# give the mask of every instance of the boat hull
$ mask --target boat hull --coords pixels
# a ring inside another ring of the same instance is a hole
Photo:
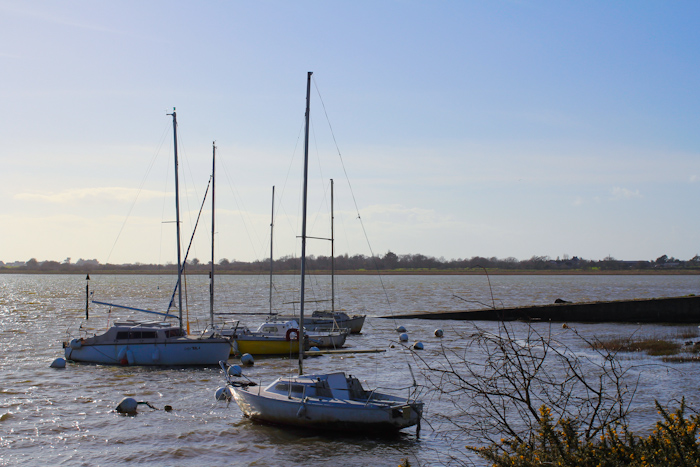
[[[242,338],[234,339],[234,344],[231,350],[231,354],[238,355],[248,353],[254,356],[261,355],[295,355],[299,354],[299,340],[287,340],[283,338],[267,338],[261,337],[248,339]]]
[[[365,403],[358,401],[336,399],[296,398],[279,398],[271,397],[261,388],[246,389],[233,386],[232,391],[234,398],[244,415],[252,420],[272,424],[298,427],[319,430],[363,432],[395,432],[417,424],[421,416],[423,403],[403,404],[398,402],[392,405],[384,404]]]
[[[351,317],[339,317],[333,318],[332,314],[328,313],[318,313],[304,318],[304,326],[307,331],[329,331],[341,329],[349,329],[350,334],[360,334],[362,330],[366,317],[365,315],[355,315]],[[280,315],[278,319],[297,319],[297,317],[289,315]]]
[[[305,321],[305,327],[310,330],[318,330],[318,331],[341,328],[342,329],[349,329],[351,334],[360,334],[366,317],[364,316],[359,316],[348,319],[335,321],[331,318],[314,318],[312,317]]]
[[[72,348],[76,345],[67,344],[65,350],[65,359],[77,362],[117,365],[160,366],[195,366],[218,365],[219,361],[225,361],[229,358],[231,343],[225,339],[201,339],[180,338],[162,342],[149,342],[121,344],[81,344],[79,348]]]
[[[321,348],[326,348],[335,349],[343,347],[345,343],[347,336],[347,332],[330,332],[323,334],[319,334],[309,333],[308,335],[307,333],[310,345],[315,346]]]

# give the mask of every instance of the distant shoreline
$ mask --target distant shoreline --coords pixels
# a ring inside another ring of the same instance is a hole
[[[573,276],[577,275],[588,276],[644,275],[648,276],[661,275],[665,276],[672,275],[700,275],[700,269],[683,269],[675,270],[665,269],[643,270],[629,270],[625,271],[617,270],[598,271],[584,270],[521,270],[487,269],[488,275],[542,275]],[[484,269],[464,270],[440,270],[428,269],[426,270],[381,270],[377,271],[359,270],[347,270],[335,271],[335,275],[341,276],[356,275],[372,275],[391,276],[395,275],[414,276],[431,276],[480,275],[485,275]],[[0,269],[0,274],[43,275],[84,275],[88,274],[97,275],[175,275],[176,271],[130,270],[99,270],[55,271],[27,270]],[[254,272],[250,271],[241,271],[223,270],[216,271],[216,275],[269,275],[269,271]],[[331,275],[331,271],[327,270],[308,271],[307,275]],[[210,271],[204,270],[187,271],[187,275],[208,275]],[[300,271],[291,271],[275,271],[273,275],[297,275]]]

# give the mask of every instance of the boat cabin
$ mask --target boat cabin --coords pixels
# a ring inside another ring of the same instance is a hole
[[[259,333],[270,335],[282,336],[286,337],[289,330],[294,330],[298,332],[299,326],[297,320],[290,320],[286,321],[269,321],[264,323],[259,326],[256,332]]]
[[[366,401],[370,399],[372,395],[371,391],[366,391],[359,380],[352,376],[347,376],[341,372],[324,375],[310,375],[305,377],[291,378],[280,378],[268,386],[265,391],[290,398],[298,398],[302,399],[307,397],[323,399],[332,399]]]
[[[119,343],[128,343],[132,341],[156,340],[161,341],[172,338],[185,337],[187,333],[177,326],[170,323],[157,321],[143,322],[128,320],[129,321],[115,322],[113,326],[102,335],[97,335],[87,339],[104,343],[110,342]]]

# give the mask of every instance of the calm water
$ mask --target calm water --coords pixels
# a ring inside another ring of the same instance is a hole
[[[129,463],[147,465],[333,465],[396,465],[407,456],[414,465],[442,465],[453,444],[462,447],[467,440],[443,438],[440,424],[424,423],[419,439],[413,429],[393,439],[332,436],[256,425],[243,418],[237,406],[215,401],[213,392],[223,384],[218,369],[149,369],[70,364],[62,370],[48,368],[53,359],[63,355],[60,342],[76,331],[84,314],[85,279],[83,275],[0,275],[0,331],[2,338],[0,401],[0,465],[117,465]],[[356,375],[373,387],[392,388],[401,395],[411,383],[410,364],[420,385],[421,366],[397,343],[396,325],[407,326],[411,339],[426,344],[422,356],[427,361],[440,359],[439,340],[432,335],[436,326],[446,330],[442,344],[451,349],[464,349],[471,324],[457,321],[434,322],[415,320],[400,323],[375,317],[412,311],[482,308],[478,302],[491,304],[491,294],[485,276],[353,276],[341,276],[337,282],[339,307],[349,310],[369,314],[362,336],[350,337],[347,347],[384,349],[383,353],[317,357],[304,362],[308,373],[342,369]],[[700,278],[692,276],[491,276],[491,282],[495,303],[505,306],[551,303],[557,298],[575,301],[674,296],[700,293]],[[697,385],[700,375],[700,364],[666,365],[648,356],[626,355],[643,390],[638,392],[636,422],[643,427],[655,420],[653,400],[669,401],[685,396],[692,409],[700,407]],[[163,310],[175,283],[169,276],[93,276],[90,285],[98,300]],[[267,313],[269,279],[255,276],[221,276],[217,278],[217,312]],[[189,318],[194,329],[203,326],[208,316],[208,278],[189,278],[188,291]],[[573,324],[580,333],[590,337],[617,334],[677,332],[674,326],[657,326]],[[294,373],[297,363],[288,359],[260,359],[245,374],[264,383],[283,373]],[[297,277],[280,277],[275,281],[274,310],[289,312],[296,297]],[[171,404],[173,412],[143,409],[133,418],[113,413],[114,406],[126,395],[159,407]],[[129,316],[93,306],[88,328],[104,331],[108,320]],[[433,414],[450,412],[450,404],[423,389],[427,423]],[[328,277],[313,277],[309,285],[309,299],[329,299]],[[252,326],[261,321],[262,317],[242,314],[239,319]],[[319,301],[317,307],[328,307],[328,302]],[[516,332],[525,325],[515,323]],[[493,322],[482,326],[495,329]]]

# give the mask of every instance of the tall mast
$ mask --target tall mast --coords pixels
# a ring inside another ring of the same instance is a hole
[[[335,283],[334,274],[335,268],[334,245],[334,194],[333,187],[334,189],[333,179],[330,180],[331,184],[331,269],[332,275],[331,279],[332,293],[332,298],[331,302],[332,306],[332,313],[335,313]]]
[[[275,185],[272,188],[272,203],[271,222],[270,226],[271,230],[270,239],[270,276],[269,299],[269,305],[270,309],[269,314],[271,315],[273,314],[272,305],[273,281],[273,239],[274,217],[274,201]]]
[[[181,332],[183,328],[182,311],[182,283],[181,246],[180,219],[179,197],[178,160],[177,130],[176,111],[174,107],[172,114],[167,114],[173,117],[174,152],[175,180],[175,196],[176,212],[177,250],[178,272],[178,313],[179,327]]]
[[[215,140],[212,144],[213,150],[212,173],[211,179],[212,181],[212,208],[211,253],[210,289],[210,321],[213,329],[214,323],[214,290],[215,256],[215,182],[215,157],[216,151]]]
[[[306,252],[306,226],[307,204],[308,170],[309,123],[310,111],[310,87],[312,72],[308,72],[307,77],[306,109],[305,116],[305,135],[304,160],[303,206],[302,229],[301,241],[302,239],[301,264],[301,285],[299,334],[299,376],[303,375],[303,367],[304,351],[303,347],[304,337],[304,308],[305,286]]]

